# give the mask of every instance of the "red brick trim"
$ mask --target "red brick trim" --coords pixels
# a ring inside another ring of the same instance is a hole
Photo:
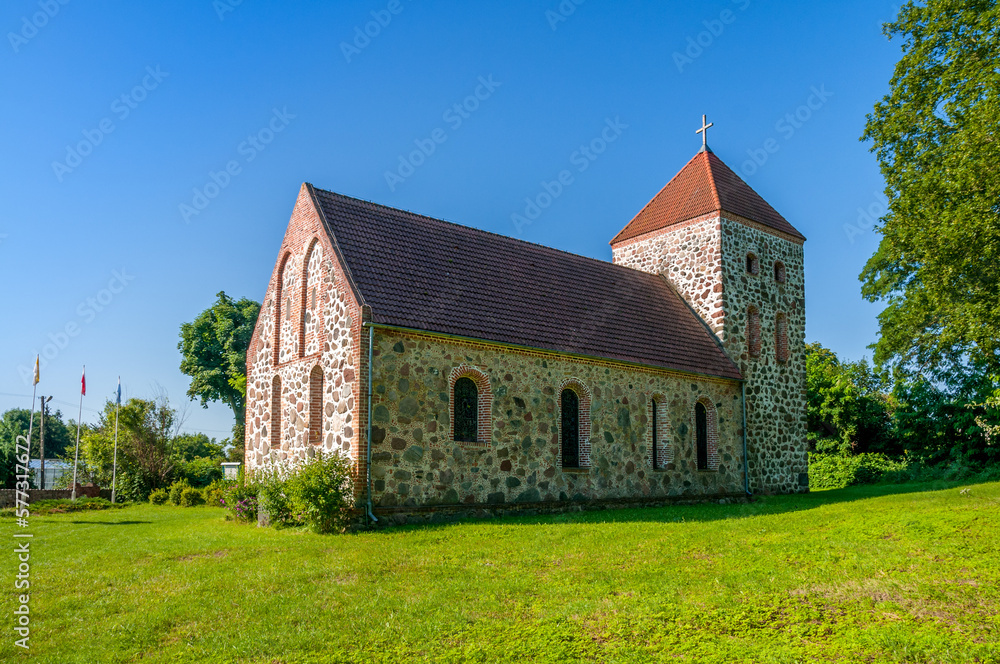
[[[667,464],[674,462],[674,447],[670,443],[670,434],[669,411],[666,397],[660,393],[652,394],[647,403],[647,414],[649,421],[646,432],[647,451],[646,456],[646,462],[648,467],[658,470],[666,469]],[[653,440],[653,417],[656,417],[657,440]]]
[[[592,395],[588,387],[581,381],[575,378],[569,378],[562,383],[556,393],[557,412],[555,420],[561,424],[562,419],[561,404],[561,395],[564,389],[569,389],[576,393],[579,399],[579,468],[589,468],[591,464],[591,426],[592,422],[591,413]],[[562,448],[561,443],[558,448],[557,467],[562,467]]]
[[[695,450],[695,464],[697,464],[697,420],[695,412],[696,403],[702,403],[706,409],[707,437],[707,458],[709,471],[717,471],[719,466],[719,448],[718,417],[715,405],[708,397],[701,397],[691,404],[690,413],[692,440]]]
[[[477,389],[478,407],[477,438],[475,445],[489,446],[492,441],[492,408],[493,396],[489,377],[482,368],[466,364],[462,364],[452,369],[449,379],[449,409],[450,435],[451,441],[461,444],[474,445],[466,441],[455,441],[455,401],[454,390],[456,382],[461,378],[466,377],[471,379],[475,384]]]
[[[787,280],[786,266],[781,260],[775,260],[773,266],[773,273],[776,283],[781,284],[785,284]]]

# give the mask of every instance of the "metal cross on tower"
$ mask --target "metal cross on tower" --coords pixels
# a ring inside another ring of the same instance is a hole
[[[702,127],[695,132],[702,134],[703,142],[703,149],[707,149],[707,130],[715,124],[713,123],[706,123],[707,119],[707,115],[702,115]]]

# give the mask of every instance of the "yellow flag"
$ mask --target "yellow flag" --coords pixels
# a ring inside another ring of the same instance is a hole
[[[37,385],[40,379],[39,364],[39,357],[40,356],[36,355],[36,362],[34,368],[33,385]]]

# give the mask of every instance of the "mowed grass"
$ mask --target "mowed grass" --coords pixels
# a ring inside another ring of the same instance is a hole
[[[36,517],[31,520],[31,648],[27,655],[12,645],[15,554],[3,554],[4,611],[0,660],[60,663],[163,662],[814,662],[1000,662],[1000,482],[964,488],[945,484],[855,488],[800,496],[766,497],[746,505],[708,505],[584,513],[405,528],[342,536],[319,536],[300,530],[261,529],[225,521],[222,509],[137,506],[122,510]],[[9,552],[16,525],[7,517],[0,525]]]

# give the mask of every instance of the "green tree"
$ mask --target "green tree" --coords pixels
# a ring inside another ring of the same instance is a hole
[[[231,408],[234,415],[233,444],[242,448],[245,417],[246,354],[261,305],[246,298],[235,301],[221,291],[215,304],[199,314],[193,322],[182,324],[178,347],[182,354],[181,371],[192,378],[187,394],[193,400],[197,398],[205,409],[210,401],[221,401]]]
[[[975,357],[988,374],[1000,375],[1000,167],[1000,12],[997,0],[911,0],[902,7],[896,20],[883,27],[887,38],[902,40],[902,55],[890,83],[890,91],[869,115],[862,139],[871,141],[885,179],[890,208],[880,224],[881,243],[861,274],[863,296],[887,305],[879,317],[881,336],[874,346],[876,363],[888,363],[921,374],[931,370],[961,371],[968,368],[967,358]]]
[[[152,490],[170,485],[175,473],[175,461],[171,454],[170,444],[173,437],[176,414],[165,400],[154,401],[132,398],[120,406],[119,419],[117,489],[123,500],[145,500]],[[91,482],[103,487],[110,487],[112,482],[116,404],[107,400],[96,426],[89,428],[81,438],[78,480],[82,483]],[[72,462],[73,452],[70,447],[63,459]]]
[[[5,412],[0,420],[0,487],[7,486],[13,482],[15,474],[15,464],[13,460],[15,452],[17,436],[28,437],[30,412],[26,409],[12,409]],[[72,450],[75,443],[75,430],[71,431],[63,421],[61,411],[48,409],[45,418],[45,446],[46,458],[57,458],[63,455],[65,448]],[[40,452],[39,444],[40,436],[40,412],[35,412],[30,447],[30,459],[38,459]]]
[[[852,454],[870,452],[894,453],[900,450],[893,433],[891,387],[886,373],[876,371],[865,362],[841,362],[834,352],[818,343],[806,345],[807,393],[807,436],[814,450],[824,453]]]

